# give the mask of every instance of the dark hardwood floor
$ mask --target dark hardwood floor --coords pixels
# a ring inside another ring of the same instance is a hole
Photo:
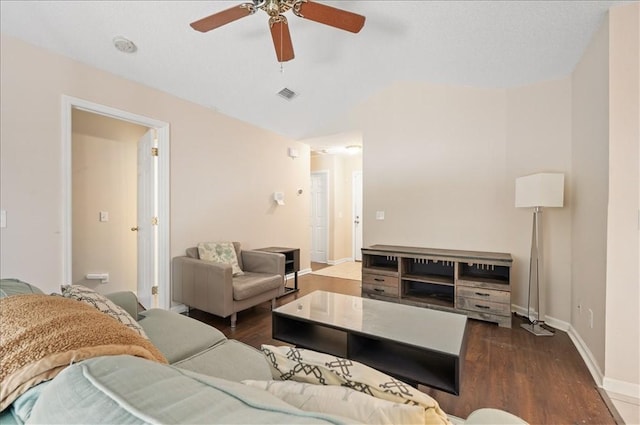
[[[514,317],[512,329],[499,328],[496,324],[469,320],[467,351],[463,371],[460,396],[456,396],[421,386],[420,389],[436,399],[445,412],[465,419],[472,411],[484,407],[490,407],[506,410],[533,424],[615,424],[615,420],[600,396],[593,379],[573,343],[565,332],[557,331],[553,337],[536,337],[520,328],[521,319]],[[229,318],[224,319],[196,310],[190,310],[190,316],[218,328],[229,338],[236,339],[257,348],[262,344],[284,345],[271,337],[271,324],[270,303],[265,303],[238,314],[237,328],[231,330]],[[360,296],[360,281],[355,281],[308,274],[299,278],[299,292],[280,298],[276,304],[282,305],[318,289]]]

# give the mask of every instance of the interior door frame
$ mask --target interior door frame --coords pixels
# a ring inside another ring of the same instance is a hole
[[[114,108],[65,95],[62,95],[62,121],[61,125],[62,137],[62,169],[63,221],[62,225],[63,241],[63,283],[72,284],[72,112],[74,108],[156,129],[159,153],[158,160],[158,269],[158,303],[160,308],[169,309],[171,301],[169,294],[170,284],[170,167],[170,129],[168,123]]]

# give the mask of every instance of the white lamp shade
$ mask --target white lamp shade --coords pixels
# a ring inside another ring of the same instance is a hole
[[[563,207],[564,181],[564,174],[560,173],[539,173],[517,178],[516,181],[515,206],[519,208],[522,207]]]

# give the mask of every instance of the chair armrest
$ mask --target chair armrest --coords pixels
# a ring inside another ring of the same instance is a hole
[[[260,273],[277,274],[285,277],[285,254],[262,251],[246,250],[248,251],[241,251],[243,266],[245,271]]]
[[[120,291],[104,295],[111,301],[124,309],[132,317],[137,321],[138,319],[138,301],[137,297],[133,292],[129,291]]]
[[[226,317],[233,312],[233,301],[232,270],[231,265],[206,261],[183,256],[172,258],[172,300],[197,309],[221,316]]]

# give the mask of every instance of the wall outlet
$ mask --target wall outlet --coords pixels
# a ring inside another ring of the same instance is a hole
[[[593,310],[591,309],[588,310],[589,315],[588,320],[589,318],[589,324],[590,328],[593,328],[594,320]]]
[[[384,220],[385,218],[385,212],[383,211],[376,211],[376,220]]]

